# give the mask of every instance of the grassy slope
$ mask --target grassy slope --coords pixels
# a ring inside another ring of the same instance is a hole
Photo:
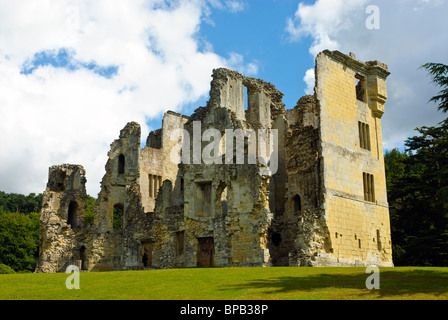
[[[380,268],[381,290],[366,290],[365,283],[368,276],[363,268],[213,268],[211,269],[185,269],[92,273],[80,273],[80,290],[68,290],[65,285],[68,274],[28,274],[0,275],[0,299],[42,299],[46,300],[57,299],[130,299],[134,300],[151,299],[176,300],[239,300],[244,299],[249,300],[324,299],[328,300],[339,299],[448,299],[448,268]]]

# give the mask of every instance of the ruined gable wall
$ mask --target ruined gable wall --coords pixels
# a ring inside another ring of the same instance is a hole
[[[171,161],[171,152],[175,146],[179,144],[179,139],[172,139],[171,134],[176,130],[182,130],[188,119],[188,117],[169,111],[164,116],[162,123],[162,128],[156,131],[160,141],[157,148],[147,145],[140,152],[139,167],[140,165],[140,176],[139,183],[141,188],[142,202],[146,212],[154,212],[157,195],[157,191],[162,185],[165,180],[169,180],[172,184],[174,189],[172,195],[172,199],[173,205],[181,206],[183,202],[183,197],[181,194],[181,178],[178,171],[178,164]]]
[[[84,212],[86,195],[85,182],[86,184],[85,171],[82,166],[70,165],[63,165],[59,166],[52,166],[49,170],[49,180],[46,191],[43,194],[42,212],[40,218],[40,229],[39,258],[36,272],[55,272],[64,271],[69,264],[79,264],[80,257],[79,252],[80,247],[77,241],[83,236],[84,220]]]
[[[287,112],[288,121],[290,128],[287,138],[286,149],[287,191],[285,199],[286,203],[286,210],[277,232],[281,235],[281,241],[278,246],[283,260],[281,265],[302,266],[313,266],[316,254],[321,251],[325,251],[327,231],[324,219],[324,212],[321,207],[322,203],[321,170],[321,154],[319,141],[320,133],[319,119],[320,113],[319,106],[314,96],[306,95],[300,99],[295,107]]]
[[[89,234],[92,239],[92,251],[90,256],[93,271],[118,270],[134,268],[141,268],[141,245],[139,238],[145,237],[141,231],[147,224],[141,203],[141,197],[139,184],[140,170],[139,164],[140,152],[140,125],[134,122],[130,122],[120,131],[120,137],[111,144],[111,149],[108,154],[109,158],[106,164],[106,172],[101,183],[101,189],[96,203],[94,216],[95,229]],[[114,209],[119,217],[114,225]]]
[[[170,214],[165,200],[175,188],[163,185],[163,195],[156,200],[154,227],[155,236],[153,263],[154,267],[172,267],[178,265],[192,267],[201,265],[203,241],[211,238],[213,242],[213,266],[258,266],[270,264],[267,235],[272,215],[269,210],[268,177],[261,176],[258,165],[196,164],[181,164],[181,175],[184,180],[184,215]],[[198,120],[201,125],[201,135],[207,128],[214,128],[221,132],[225,142],[225,129],[271,128],[272,114],[277,115],[284,106],[281,102],[281,94],[271,85],[260,80],[244,77],[237,72],[218,68],[214,71],[210,94],[210,99],[206,107],[198,108],[185,124],[185,128],[190,134],[191,142],[193,138],[193,123]],[[176,237],[179,232],[183,232],[184,250],[182,254],[175,253]],[[249,106],[244,106],[244,89],[245,85],[254,99],[249,98]],[[190,145],[191,163],[193,160],[193,144]],[[253,111],[260,107],[264,112]],[[203,142],[202,147],[206,146],[209,142]]]

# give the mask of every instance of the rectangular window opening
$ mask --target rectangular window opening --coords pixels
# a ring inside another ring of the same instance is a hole
[[[359,136],[360,142],[360,146],[362,149],[371,150],[370,133],[370,129],[368,124],[364,123],[359,121],[358,124]]]
[[[377,243],[378,251],[381,251],[382,250],[382,246],[380,234],[380,230],[378,229],[376,230],[377,236]]]
[[[364,77],[361,76],[357,74],[355,77],[355,84],[356,96],[357,100],[364,102],[366,102],[366,98],[365,81]]]
[[[162,184],[162,178],[163,177],[150,174],[148,176],[148,181],[149,197],[152,198],[156,198],[158,194],[158,192]]]
[[[363,182],[364,196],[364,200],[370,202],[375,202],[374,182],[374,177],[372,174],[364,173],[363,174]]]
[[[249,108],[248,89],[245,85],[244,87],[244,110],[248,110]]]
[[[176,251],[177,255],[182,255],[184,252],[184,231],[181,231],[176,233]]]

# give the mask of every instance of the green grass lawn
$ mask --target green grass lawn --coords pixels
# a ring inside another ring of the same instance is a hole
[[[67,290],[65,282],[69,274],[24,274],[0,275],[0,300],[12,299],[29,300],[35,299],[50,300],[56,299],[109,300],[120,299],[131,300],[280,300],[301,299],[306,300],[363,299],[420,299],[448,299],[448,268],[435,268],[397,267],[395,268],[380,268],[380,289],[366,290],[365,282],[369,274],[365,273],[366,268],[241,268],[179,269],[117,272],[93,272],[80,274],[80,289]]]

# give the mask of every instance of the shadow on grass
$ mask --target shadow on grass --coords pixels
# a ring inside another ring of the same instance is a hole
[[[222,291],[233,290],[251,290],[255,289],[263,294],[278,295],[280,296],[285,293],[290,295],[296,293],[298,297],[314,293],[319,294],[318,290],[326,289],[330,290],[335,289],[354,289],[354,291],[347,292],[347,297],[342,290],[340,295],[335,294],[336,299],[369,299],[373,298],[394,299],[418,298],[433,299],[448,299],[448,268],[446,271],[434,270],[412,270],[380,271],[380,290],[368,290],[366,287],[366,280],[369,276],[369,274],[357,271],[352,274],[321,274],[303,275],[295,277],[287,276],[281,276],[268,279],[258,279],[235,285],[230,285],[221,289]],[[322,299],[332,299],[335,297],[326,293],[322,293]]]

